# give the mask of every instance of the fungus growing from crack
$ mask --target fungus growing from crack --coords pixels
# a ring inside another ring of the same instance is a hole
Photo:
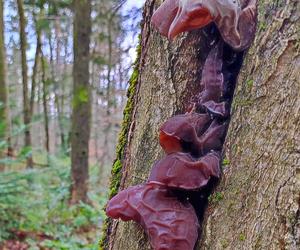
[[[175,152],[181,152],[179,151],[190,150],[186,148],[187,146],[195,148],[198,142],[198,136],[203,133],[210,123],[212,118],[207,114],[200,114],[191,112],[193,113],[187,113],[182,115],[178,115],[170,118],[161,126],[160,131],[159,140],[160,138],[160,144],[164,150],[167,154]]]
[[[191,112],[183,115],[179,115],[172,117],[166,122],[162,126],[160,129],[160,133],[159,137],[160,141],[160,144],[166,153],[168,154],[176,152],[188,152],[196,156],[200,156],[213,150],[217,151],[221,149],[224,136],[225,136],[226,124],[220,124],[216,121],[211,122],[211,117],[207,114],[200,114]]]
[[[166,156],[155,164],[152,169],[148,182],[151,183],[159,183],[168,187],[189,190],[197,190],[205,186],[212,177],[219,178],[220,176],[220,156],[217,152],[212,152],[198,159],[193,158],[190,154],[186,153],[174,153]]]
[[[200,107],[204,107],[210,113],[217,116],[223,117],[227,117],[229,114],[228,102],[227,104],[223,99],[224,89],[224,78],[222,70],[223,66],[223,41],[219,41],[217,45],[211,50],[205,62],[202,75],[201,84],[203,90],[200,94],[197,101],[197,105]]]
[[[180,201],[174,196],[170,190],[162,186],[151,183],[143,185],[134,186],[122,191],[109,201],[106,211],[107,215],[112,218],[119,219],[119,218],[125,221],[132,220],[140,224],[149,236],[150,242],[154,250],[193,250],[197,239],[199,226],[197,216],[194,209],[188,201]]]
[[[234,50],[243,50],[248,47],[253,38],[257,21],[256,16],[256,0],[242,0],[241,5],[234,0],[166,0],[154,14],[152,18],[152,22],[162,34],[171,38],[184,31],[202,27],[211,22],[215,22],[223,38],[228,45],[224,44],[217,33],[214,41],[220,41],[210,52],[206,60],[202,75],[201,86],[201,93],[196,95],[196,99],[190,112],[172,117],[161,126],[159,136],[160,144],[167,154],[164,158],[154,164],[149,178],[146,184],[132,187],[122,191],[109,201],[106,212],[109,217],[126,221],[131,220],[138,222],[145,230],[149,237],[152,247],[156,250],[193,250],[197,239],[199,226],[198,217],[200,221],[205,207],[206,198],[211,191],[212,178],[220,178],[220,156],[229,120],[230,107],[238,73],[240,69],[244,52],[235,52]]]
[[[257,9],[256,4],[257,0],[244,0],[240,1],[234,0],[165,0],[153,15],[152,20],[153,25],[157,28],[162,35],[166,36],[170,39],[172,39],[182,32],[189,31],[195,29],[201,28],[212,22],[216,24],[222,36],[223,40],[236,50],[243,50],[249,47],[254,37],[257,23]]]

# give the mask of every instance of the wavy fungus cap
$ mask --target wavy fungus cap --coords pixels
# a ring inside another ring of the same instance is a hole
[[[161,183],[169,187],[182,189],[189,190],[194,190],[199,189],[207,185],[208,181],[213,177],[220,178],[220,157],[218,153],[213,152],[206,155],[198,160],[194,158],[189,154],[181,153],[176,153],[168,155],[159,161],[155,164],[152,170],[148,182]]]
[[[243,50],[248,47],[249,47],[254,37],[257,23],[257,8],[256,6],[257,0],[242,1],[234,0],[165,0],[152,16],[152,22],[161,34],[171,39],[183,32],[204,27],[211,22],[215,22],[225,42],[235,49],[238,50]]]
[[[134,186],[122,191],[109,201],[106,211],[108,216],[117,219],[119,218],[126,221],[131,220],[135,221],[140,224],[144,228],[150,239],[150,242],[154,250],[193,250],[198,236],[198,230],[199,226],[197,217],[194,209],[190,203],[180,201],[169,191],[165,188],[154,184],[148,183],[149,184]]]

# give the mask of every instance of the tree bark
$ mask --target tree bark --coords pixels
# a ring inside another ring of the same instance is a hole
[[[280,0],[275,2],[270,0],[260,0],[259,5],[259,23],[256,39],[246,58],[238,82],[238,87],[234,98],[231,123],[226,141],[224,174],[215,194],[212,194],[204,219],[197,249],[297,249],[299,245],[299,210],[300,120],[299,43],[299,1]],[[155,9],[162,1],[148,0],[145,5],[142,29],[141,52],[137,69],[133,74],[138,74],[136,84],[129,89],[133,93],[125,110],[124,123],[117,152],[117,158],[112,171],[111,195],[129,186],[145,182],[154,162],[163,155],[158,143],[158,130],[161,124],[174,114],[182,113],[199,87],[203,63],[210,48],[210,42],[207,34],[208,28],[184,34],[170,43],[150,27],[150,19]],[[151,249],[146,236],[140,226],[132,222],[113,221],[108,219],[105,226],[104,237],[100,244],[100,249],[128,249],[132,250]]]
[[[251,48],[245,61],[243,70],[240,75],[234,100],[231,123],[227,137],[225,152],[225,156],[229,165],[225,167],[223,177],[217,191],[222,193],[224,198],[216,204],[210,204],[203,227],[203,235],[199,249],[285,249],[292,250],[299,249],[300,245],[300,147],[300,57],[299,49],[300,29],[299,15],[300,2],[296,0],[289,1],[285,0],[274,1],[270,0],[259,1],[259,25],[255,41]]]
[[[74,7],[75,14],[74,25],[74,57],[73,80],[74,81],[72,127],[71,145],[72,149],[71,155],[72,165],[71,174],[72,178],[71,195],[71,203],[77,203],[80,201],[87,202],[88,178],[88,166],[89,148],[90,126],[91,100],[91,96],[89,82],[89,52],[91,28],[91,0],[74,0]]]
[[[22,74],[23,96],[23,108],[24,108],[23,112],[25,129],[24,142],[24,146],[30,150],[32,150],[31,134],[30,129],[30,124],[31,120],[30,113],[30,103],[28,95],[28,73],[27,58],[26,53],[27,45],[26,30],[25,32],[26,21],[24,13],[23,1],[21,0],[17,0],[18,12],[19,16],[20,34],[21,59],[22,69]],[[31,168],[33,167],[33,163],[32,154],[30,154],[27,158],[27,168]]]
[[[32,69],[31,86],[30,106],[30,120],[32,120],[32,118],[34,111],[35,94],[36,90],[36,80],[38,72],[38,68],[39,64],[38,64],[42,47],[41,38],[41,31],[38,26],[36,18],[36,15],[33,10],[33,14],[36,32],[36,48],[34,60],[34,64]]]
[[[48,154],[50,153],[50,145],[49,126],[48,107],[47,99],[48,93],[47,82],[46,77],[46,73],[45,58],[43,54],[42,50],[40,51],[41,55],[40,59],[41,61],[41,67],[42,73],[41,71],[42,83],[42,89],[43,95],[42,93],[43,105],[44,124],[45,136],[46,136],[45,141],[45,148]],[[49,162],[49,154],[48,156],[48,164]]]
[[[0,126],[1,124],[0,131],[0,141],[6,141],[7,144],[8,142],[8,129],[9,125],[8,116],[8,95],[7,91],[6,72],[6,59],[5,52],[4,31],[4,19],[3,12],[4,14],[3,2],[4,1],[0,0]],[[3,159],[6,155],[6,148],[0,148],[0,159],[4,160]],[[5,164],[0,162],[0,172],[4,170],[5,166]]]

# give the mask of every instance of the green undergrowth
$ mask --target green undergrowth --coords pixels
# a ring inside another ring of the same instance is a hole
[[[20,241],[27,245],[29,250],[42,249],[60,250],[93,249],[98,249],[97,239],[101,236],[99,232],[105,217],[102,207],[107,202],[106,190],[97,189],[97,182],[96,177],[97,171],[96,167],[91,167],[90,172],[90,188],[89,197],[91,204],[80,204],[72,206],[68,205],[70,184],[70,159],[67,157],[52,157],[50,167],[41,167],[35,166],[30,170],[19,170],[19,164],[13,163],[7,167],[7,171],[0,173],[0,250],[2,244],[8,241]],[[46,157],[41,154],[34,158],[40,161]]]

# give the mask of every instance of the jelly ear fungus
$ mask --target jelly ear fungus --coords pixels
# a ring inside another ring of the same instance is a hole
[[[132,187],[122,191],[109,201],[106,212],[109,217],[116,219],[121,219],[125,221],[132,220],[140,224],[148,234],[151,245],[155,250],[192,250],[198,237],[198,230],[199,226],[196,214],[194,209],[188,201],[179,201],[175,195],[165,186],[161,184],[149,183],[145,184]]]
[[[108,216],[126,221],[132,220],[140,224],[146,232],[154,250],[193,250],[198,236],[198,232],[209,197],[221,174],[221,153],[228,127],[230,116],[230,110],[237,77],[241,67],[244,52],[240,51],[249,45],[253,38],[256,25],[256,14],[255,0],[249,0],[243,5],[238,5],[236,1],[226,0],[166,0],[153,15],[152,22],[162,35],[172,37],[181,32],[205,26],[208,22],[215,22],[221,35],[211,32],[215,37],[216,42],[205,61],[200,84],[200,91],[192,102],[186,113],[173,116],[162,125],[159,131],[159,142],[166,155],[154,164],[147,182],[143,184],[126,189],[120,192],[108,202],[106,211]],[[245,37],[246,26],[250,23],[250,33]]]
[[[257,10],[256,6],[257,0],[177,0],[165,0],[153,15],[152,20],[153,25],[158,29],[161,34],[171,39],[175,38],[179,34],[183,32],[201,28],[212,22],[214,22],[218,28],[223,40],[236,50],[242,51],[249,47],[254,38],[257,22]]]

